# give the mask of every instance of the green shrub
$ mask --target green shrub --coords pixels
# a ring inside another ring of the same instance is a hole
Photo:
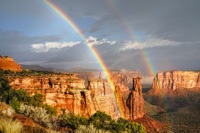
[[[18,101],[17,97],[13,97],[9,103],[12,107],[13,109],[18,110],[20,106],[20,102]]]
[[[24,90],[15,90],[11,89],[11,88],[7,80],[3,78],[0,78],[0,100],[6,102],[6,103],[11,105],[17,112],[19,107],[20,107],[21,102],[22,103],[27,105],[31,105],[35,107],[41,107],[47,110],[47,113],[51,115],[56,115],[57,113],[56,109],[48,105],[44,104],[43,105],[44,98],[42,94],[36,94],[32,96],[31,96]]]
[[[42,107],[46,109],[48,114],[56,116],[57,114],[57,112],[55,108],[46,104],[42,106]]]
[[[86,119],[86,118],[82,116],[76,115],[73,113],[69,113],[67,114],[62,116],[61,121],[60,119],[59,125],[64,127],[68,127],[74,130],[76,129],[81,125],[88,125],[89,123],[88,124],[88,119]]]
[[[146,133],[145,129],[141,124],[135,123],[137,122],[132,123],[125,119],[121,118],[120,118],[116,121],[112,120],[111,116],[108,115],[103,112],[97,111],[96,113],[91,116],[89,120],[97,129],[108,130],[113,133],[119,133],[123,132],[130,133]]]
[[[21,130],[23,126],[22,123],[16,120],[14,122],[13,120],[9,118],[10,119],[6,119],[0,118],[0,132],[3,133],[21,133]]]
[[[128,133],[146,133],[144,126],[141,125],[141,124],[134,122],[135,123],[130,123],[125,126],[125,131]]]
[[[9,83],[5,78],[1,77],[0,78],[0,95],[3,94],[4,91],[7,91],[11,89],[11,85],[10,87]]]
[[[80,125],[78,129],[75,130],[75,133],[111,133],[109,131],[105,131],[103,130],[97,129],[91,124],[87,126],[85,125]]]
[[[96,128],[100,129],[107,130],[112,130],[112,124],[114,124],[114,120],[112,120],[111,116],[106,114],[103,112],[97,111],[96,113],[91,116],[89,120],[91,124],[92,123]]]
[[[42,125],[47,127],[51,127],[52,121],[53,121],[53,117],[46,112],[48,111],[41,107],[36,107],[27,105],[21,104],[20,108],[18,110],[19,113],[23,114],[28,117],[32,118],[35,122],[42,124]]]

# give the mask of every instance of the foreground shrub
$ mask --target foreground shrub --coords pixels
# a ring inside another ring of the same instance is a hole
[[[90,117],[90,120],[89,118],[90,123],[92,123],[96,128],[106,130],[112,130],[112,124],[116,121],[112,120],[111,116],[106,114],[106,113],[98,111]]]
[[[46,112],[48,111],[41,107],[36,107],[23,104],[21,104],[20,108],[18,110],[19,113],[23,114],[28,117],[32,118],[35,122],[42,124],[42,125],[47,127],[51,127],[51,124],[53,120],[53,116],[52,116]]]
[[[75,133],[111,133],[109,131],[105,131],[103,130],[97,129],[91,124],[87,126],[83,125],[80,125],[78,129],[75,130]]]
[[[128,133],[146,133],[144,126],[141,125],[141,124],[134,122],[133,123],[128,121],[128,120],[121,118],[120,118],[116,121],[111,118],[112,117],[108,115],[103,112],[97,111],[96,113],[91,116],[89,120],[97,129],[108,130],[113,133],[123,133],[121,132]]]
[[[89,124],[87,119],[86,118],[82,116],[76,115],[73,113],[69,113],[65,115],[62,115],[61,119],[59,123],[60,126],[64,127],[68,127],[74,130],[76,129],[81,125],[87,125]]]
[[[16,120],[14,122],[13,120],[9,118],[10,119],[6,119],[0,118],[0,132],[3,133],[21,133],[21,130],[23,126],[22,123]]]
[[[12,107],[7,104],[3,102],[0,102],[0,115],[3,114],[1,115],[12,116],[15,112],[15,111]]]

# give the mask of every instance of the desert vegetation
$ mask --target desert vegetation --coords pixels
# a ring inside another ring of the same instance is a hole
[[[11,118],[6,118],[0,117],[0,133],[21,133],[23,125],[22,124],[22,123],[16,120],[12,120]]]
[[[19,76],[38,76],[47,75],[58,74],[59,75],[64,73],[49,71],[40,71],[30,70],[26,69],[28,70],[23,70],[20,72],[16,72],[9,70],[4,70],[0,69],[0,76],[6,75]],[[66,75],[71,76],[74,74],[67,73]]]
[[[78,133],[82,132],[91,133],[113,133],[123,133],[121,132],[128,133],[144,133],[146,132],[144,126],[135,122],[129,122],[129,121],[122,118],[120,118],[117,120],[113,120],[110,115],[108,115],[103,112],[98,111],[89,118],[88,119],[84,117],[71,113],[61,116],[61,118],[59,122],[61,126],[70,128],[74,130]],[[90,129],[92,130],[89,130]],[[89,132],[90,131],[92,132]]]

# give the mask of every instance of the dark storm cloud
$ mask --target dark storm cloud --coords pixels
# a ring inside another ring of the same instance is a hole
[[[136,49],[132,49],[124,51],[120,51],[121,45],[125,42],[119,42],[113,46],[109,45],[100,45],[95,47],[99,52],[100,53],[102,58],[110,69],[120,69],[124,68],[125,69],[138,70],[142,71],[143,74],[148,74],[148,67],[152,67],[157,71],[174,70],[178,69],[183,70],[198,70],[200,69],[199,58],[200,42],[192,42],[190,43],[171,46],[164,46],[160,47],[148,48],[140,50]],[[148,63],[144,60],[149,60],[150,64],[146,64]]]
[[[74,22],[83,30],[87,39],[91,36],[95,37],[97,41],[95,47],[108,67],[112,69],[137,69],[147,73],[146,65],[138,49],[143,50],[147,53],[148,57],[156,70],[183,69],[199,69],[200,42],[200,0],[169,0],[165,1],[157,0],[126,0],[122,1],[118,0],[78,0],[74,1],[56,0],[51,1],[69,15]],[[0,3],[0,16],[2,15],[0,23],[0,54],[13,56],[18,61],[24,63],[36,63],[44,66],[51,67],[67,68],[72,67],[98,67],[98,63],[87,46],[78,37],[74,37],[73,29],[64,21],[60,22],[61,18],[47,6],[44,2],[27,0],[19,1],[12,1],[2,0]],[[81,41],[70,47],[61,44],[67,40]],[[109,41],[117,41],[114,45],[108,43],[100,44],[100,41],[105,38]],[[55,48],[45,47],[46,42],[53,42],[58,46]],[[31,46],[34,44],[38,44],[46,49],[38,51]],[[131,36],[136,36],[135,38]]]
[[[200,32],[200,16],[199,11],[200,1],[196,0],[187,1],[185,0],[162,1],[158,0],[148,1],[143,1],[145,0],[139,1],[128,0],[126,1],[115,1],[117,2],[110,1],[110,5],[104,5],[112,9],[105,10],[105,9],[100,12],[106,13],[102,16],[91,26],[91,31],[95,31],[102,30],[102,25],[106,23],[108,27],[103,27],[106,28],[115,27],[116,24],[118,27],[122,26],[117,30],[122,30],[125,22],[133,32],[141,31],[148,35],[155,35],[159,37],[165,37],[173,40],[182,41],[198,41]],[[107,16],[106,11],[110,11],[109,13],[109,17]],[[114,21],[114,25],[113,22],[117,17],[118,21]],[[123,33],[127,31],[122,32]],[[98,11],[98,6],[97,9]]]
[[[0,51],[0,55],[7,55],[12,56],[18,60],[16,61],[23,61],[31,59],[31,60],[39,56],[41,54],[37,54],[30,51],[32,51],[31,44],[36,43],[38,43],[48,41],[58,41],[61,39],[57,36],[28,36],[16,31],[1,31],[0,29],[0,47],[1,47]],[[40,59],[42,58],[37,58],[37,60]]]

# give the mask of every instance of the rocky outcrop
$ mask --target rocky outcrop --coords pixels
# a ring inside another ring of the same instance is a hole
[[[74,76],[70,76],[62,74],[55,74],[51,75],[33,76],[7,76],[7,78],[12,88],[17,89],[22,89],[26,90],[29,94],[33,95],[37,93],[43,94],[45,98],[45,102],[49,105],[56,107],[59,113],[61,109],[66,109],[66,111],[68,111],[76,113],[80,113],[80,101],[83,95],[88,95],[89,91],[85,90],[84,80],[81,79]]]
[[[115,85],[114,90],[106,79],[96,78],[90,79],[88,82],[88,87],[86,87],[84,83],[85,81],[73,75],[59,74],[48,74],[50,75],[32,76],[17,76],[7,75],[7,78],[12,88],[17,89],[23,89],[32,95],[39,93],[44,95],[46,104],[56,107],[56,108],[61,114],[64,109],[66,113],[68,112],[72,112],[76,114],[80,114],[84,116],[90,116],[97,111],[102,111],[110,115],[115,119],[121,117],[132,120],[143,117],[145,113],[144,108],[144,101],[142,95],[142,89],[140,81],[140,78],[132,78],[133,85],[133,89],[129,91],[129,88],[123,84],[114,82]],[[119,81],[119,76],[118,78],[116,81]]]
[[[141,78],[137,77],[139,78],[134,78],[133,81],[133,89],[132,89],[127,102],[129,110],[129,119],[135,119],[143,117],[145,113],[144,106],[144,100],[142,94],[142,87],[140,82]]]
[[[8,70],[16,72],[18,72],[22,71],[22,69],[20,65],[15,62],[13,58],[6,56],[0,56],[0,69],[4,70]]]
[[[119,105],[120,105],[121,116],[125,118],[130,120],[134,120],[143,117],[145,114],[144,105],[144,101],[142,93],[142,89],[141,82],[140,83],[141,78],[137,77],[132,79],[133,83],[133,85],[132,89],[128,92],[127,91],[123,92],[121,91],[120,86],[116,87],[116,93]],[[122,90],[124,90],[123,88]]]
[[[114,83],[115,85],[119,85],[121,86],[123,85],[128,87],[129,88],[133,87],[132,86],[132,78],[136,77],[140,77],[141,76],[141,72],[137,71],[133,71],[123,70],[121,71],[110,71],[108,72],[110,76],[110,77]],[[105,78],[105,76],[104,72],[100,71],[95,71],[97,72],[91,71],[87,72],[74,72],[74,74],[75,74],[79,77],[85,80],[85,85],[88,86],[88,82],[86,82],[90,79],[97,79],[97,78],[101,79]]]
[[[200,87],[200,71],[170,71],[166,72],[161,72],[157,73],[156,77],[154,79],[152,84],[152,88],[157,90],[159,89],[161,90],[166,89],[177,90],[175,89],[189,88]]]
[[[112,90],[112,89],[107,81],[108,80],[102,79],[91,79],[88,84],[88,88],[91,92],[91,97],[95,111],[101,111],[105,112],[110,115],[115,119],[120,117],[117,101],[116,103],[116,98],[114,94],[114,90]]]

